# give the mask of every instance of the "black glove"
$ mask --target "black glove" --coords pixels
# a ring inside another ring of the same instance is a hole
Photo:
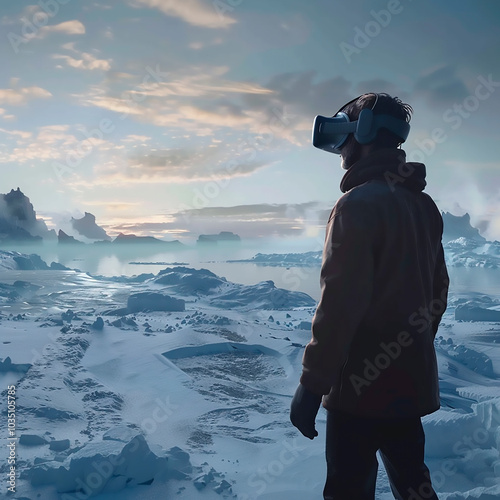
[[[293,425],[306,437],[313,439],[318,435],[318,433],[315,428],[315,420],[322,400],[322,396],[317,395],[308,390],[300,383],[291,402],[290,413],[290,419]]]

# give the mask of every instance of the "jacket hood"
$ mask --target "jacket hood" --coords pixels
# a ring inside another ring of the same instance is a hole
[[[379,150],[360,160],[352,165],[343,176],[340,186],[341,191],[344,193],[357,186],[371,180],[384,180],[391,186],[400,185],[415,192],[422,192],[426,185],[426,169],[424,164],[415,162],[406,162],[406,154],[404,150],[392,148]]]

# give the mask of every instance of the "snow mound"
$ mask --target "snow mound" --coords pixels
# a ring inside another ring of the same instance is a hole
[[[280,310],[314,306],[317,302],[306,293],[276,288],[274,281],[264,281],[254,285],[248,286],[233,284],[230,290],[221,293],[210,301],[212,306],[224,309],[243,308],[243,307],[268,310]]]
[[[161,354],[169,359],[180,359],[188,357],[197,356],[226,353],[236,353],[234,352],[254,354],[258,355],[263,354],[277,357],[281,357],[281,353],[277,351],[262,345],[258,345],[226,342],[202,345],[187,347],[183,347],[175,349],[163,353]]]
[[[276,309],[290,309],[298,307],[306,307],[313,306],[317,303],[307,294],[300,292],[276,288],[273,281],[265,281],[252,285],[245,285],[229,282],[224,278],[220,277],[205,269],[198,270],[184,267],[176,267],[160,271],[153,280],[155,284],[167,286],[170,291],[183,295],[192,296],[209,295],[209,305],[223,309],[246,308],[258,308],[267,310]]]
[[[219,277],[207,269],[202,269],[198,270],[185,267],[175,267],[173,268],[168,268],[159,272],[156,279],[154,280],[156,284],[165,285],[177,292],[190,295],[205,294],[226,283],[225,278]]]

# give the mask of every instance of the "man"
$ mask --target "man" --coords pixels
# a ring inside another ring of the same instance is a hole
[[[443,225],[440,213],[431,198],[423,192],[426,172],[423,163],[406,163],[406,153],[398,148],[408,134],[412,108],[389,95],[369,93],[346,104],[334,118],[316,117],[314,143],[318,147],[341,155],[343,167],[346,171],[340,186],[344,194],[333,207],[327,227],[320,281],[322,293],[312,324],[312,339],[305,348],[302,376],[291,405],[290,419],[303,435],[312,439],[317,435],[315,420],[321,401],[327,410],[326,450],[327,470],[324,499],[347,500],[374,499],[377,465],[376,452],[380,451],[395,498],[402,500],[437,499],[424,460],[424,434],[420,418],[439,409],[439,392],[436,359],[433,342],[447,304],[448,278],[441,241]]]

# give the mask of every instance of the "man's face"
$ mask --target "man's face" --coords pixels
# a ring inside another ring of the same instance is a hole
[[[362,149],[359,144],[355,139],[353,135],[351,134],[344,145],[341,150],[341,157],[342,161],[341,163],[341,167],[346,170],[350,168],[356,162],[361,159]]]

